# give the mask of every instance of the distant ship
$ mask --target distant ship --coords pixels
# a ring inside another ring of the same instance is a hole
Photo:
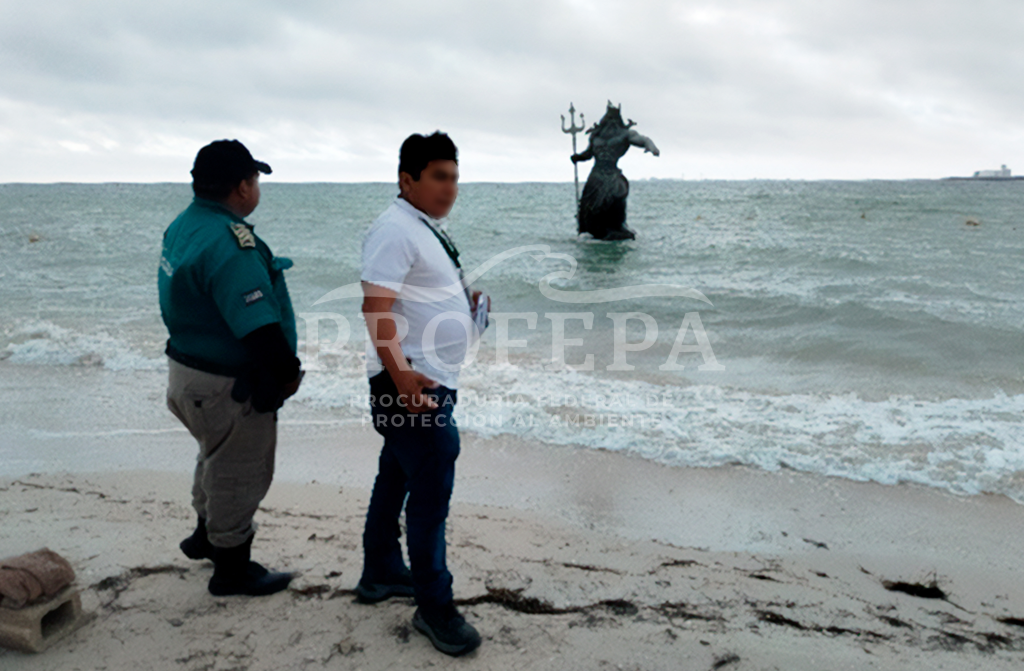
[[[1024,179],[1024,176],[1015,176],[1011,174],[1011,171],[1004,163],[999,170],[981,170],[977,171],[970,177],[950,177],[944,178],[950,180],[976,180],[995,181],[1018,180]]]

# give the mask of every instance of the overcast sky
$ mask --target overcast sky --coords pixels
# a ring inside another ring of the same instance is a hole
[[[410,132],[448,131],[459,146],[463,181],[571,181],[571,138],[559,130],[571,100],[591,124],[599,119],[609,98],[662,150],[659,159],[634,148],[619,164],[629,178],[942,178],[1006,164],[1024,175],[1024,3],[1019,0],[759,0],[683,1],[523,0],[501,3],[455,0],[412,2],[278,1],[0,0],[0,181],[186,181],[196,150],[211,139],[238,138],[275,169],[270,179],[285,181],[393,181],[399,144]]]

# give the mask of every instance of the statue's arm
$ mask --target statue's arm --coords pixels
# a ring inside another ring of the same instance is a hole
[[[654,143],[651,139],[633,130],[629,130],[629,140],[631,145],[645,148],[645,152],[650,152],[655,156],[659,156],[660,152]]]
[[[577,154],[572,155],[571,159],[573,163],[581,161],[585,161],[589,160],[593,158],[593,143],[591,142],[588,146],[586,150]]]

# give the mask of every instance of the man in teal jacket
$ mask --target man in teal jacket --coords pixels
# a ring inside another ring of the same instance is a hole
[[[292,577],[289,573],[271,572],[249,558],[256,526],[252,518],[272,481],[276,446],[277,410],[298,388],[302,375],[297,357],[295,319],[283,272],[292,261],[274,255],[245,219],[260,203],[259,173],[270,174],[270,165],[255,160],[240,141],[219,140],[200,149],[192,171],[195,199],[166,230],[158,275],[161,314],[170,335],[166,351],[169,358],[168,407],[200,444],[192,493],[198,520],[196,531],[181,543],[181,550],[191,559],[212,559],[216,568],[207,588],[215,595],[267,595],[286,589]]]

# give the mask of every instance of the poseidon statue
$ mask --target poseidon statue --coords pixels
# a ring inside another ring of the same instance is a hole
[[[661,154],[651,139],[630,128],[636,124],[631,119],[624,123],[621,114],[621,105],[615,107],[609,100],[606,112],[602,119],[586,132],[590,135],[589,144],[586,150],[572,156],[573,163],[594,159],[595,163],[586,182],[579,204],[578,215],[578,233],[590,233],[595,239],[608,240],[635,239],[635,232],[626,226],[626,201],[629,190],[629,182],[617,166],[617,162],[628,150],[631,145],[640,147],[656,156]]]

